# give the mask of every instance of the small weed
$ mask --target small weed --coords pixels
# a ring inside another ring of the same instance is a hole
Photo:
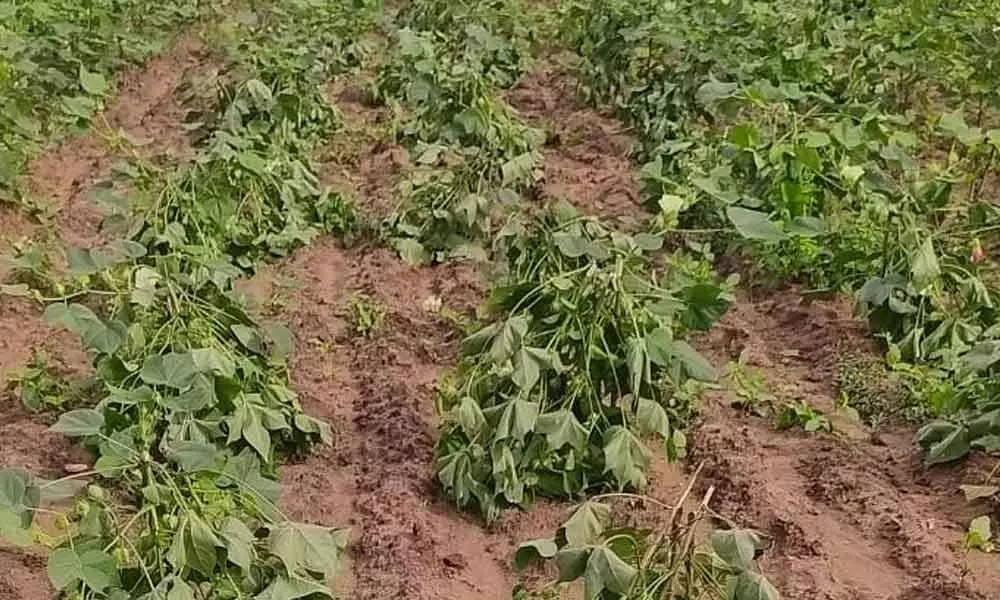
[[[823,431],[832,432],[833,428],[828,418],[805,402],[800,401],[793,403],[785,403],[777,412],[775,424],[778,429],[786,429],[798,426],[807,432]]]
[[[26,408],[33,411],[62,407],[66,401],[66,393],[69,386],[61,376],[57,374],[49,363],[47,356],[44,352],[35,350],[26,366],[18,371],[8,378],[7,387],[18,395]]]
[[[878,357],[858,352],[845,352],[838,357],[835,384],[842,403],[856,410],[862,420],[872,426],[877,427],[891,417],[900,413],[905,406],[907,398],[907,392],[897,376],[892,373]]]
[[[977,517],[971,521],[963,541],[963,544],[966,550],[979,550],[983,552],[993,552],[995,548],[992,538],[992,522],[990,517],[985,515]]]
[[[729,378],[735,392],[739,399],[734,401],[733,405],[742,409],[760,416],[765,416],[773,405],[774,396],[769,391],[763,374],[760,370],[746,364],[745,354],[741,354],[737,362],[729,363]]]
[[[382,328],[387,312],[387,308],[376,300],[362,294],[357,294],[349,302],[350,320],[353,330],[359,335],[370,338]]]

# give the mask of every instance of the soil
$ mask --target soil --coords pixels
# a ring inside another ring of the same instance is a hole
[[[352,530],[352,543],[335,588],[351,600],[498,600],[508,598],[517,578],[510,566],[514,549],[521,541],[550,536],[571,509],[570,503],[540,502],[530,511],[510,510],[489,527],[456,510],[436,492],[431,465],[438,423],[434,400],[436,383],[456,361],[460,319],[471,317],[486,291],[486,275],[467,262],[425,268],[406,265],[387,249],[365,244],[347,248],[333,238],[324,238],[241,285],[259,318],[288,324],[298,342],[289,370],[305,411],[334,425],[335,443],[282,467],[282,508],[293,518]],[[962,551],[961,542],[966,523],[989,507],[965,504],[956,486],[980,481],[991,466],[979,456],[951,467],[926,468],[912,440],[913,426],[894,425],[875,434],[856,422],[835,418],[835,434],[776,430],[770,421],[734,408],[730,382],[707,392],[700,421],[691,433],[692,455],[685,464],[653,463],[648,494],[666,504],[675,502],[699,466],[698,497],[713,489],[713,509],[744,526],[757,528],[774,538],[762,566],[785,597],[792,600],[981,600],[1000,596],[1000,558]],[[842,348],[874,353],[866,327],[851,317],[849,304],[841,300],[805,300],[792,288],[765,296],[743,293],[720,323],[697,344],[719,367],[739,357],[762,373],[778,400],[802,400],[825,412],[834,409],[836,360]],[[626,229],[640,227],[648,216],[640,205],[635,169],[628,156],[632,142],[619,123],[580,104],[563,57],[549,57],[506,96],[530,122],[549,131],[539,200],[563,198]],[[388,115],[366,101],[364,74],[330,90],[344,116],[344,127],[323,153],[323,181],[356,198],[363,213],[377,219],[393,208],[393,185],[408,167],[405,151],[382,135]],[[144,68],[124,77],[122,92],[107,110],[108,122],[135,137],[156,138],[142,152],[184,158],[183,111],[176,92],[186,77],[212,68],[198,40],[189,36]],[[97,132],[67,141],[31,165],[32,187],[56,208],[59,238],[74,243],[98,241],[100,213],[86,201],[86,187],[108,174],[115,157]],[[23,365],[34,348],[45,349],[58,369],[73,378],[86,375],[90,361],[72,336],[46,327],[34,305],[0,296],[0,376]],[[47,418],[26,413],[10,394],[0,404],[0,463],[55,475],[67,464],[87,461],[66,439],[46,433]],[[34,600],[50,597],[42,559],[34,553],[0,547],[0,600]],[[358,297],[385,309],[383,325],[365,336],[354,330],[351,307]],[[641,524],[661,523],[669,515],[649,505],[635,508],[630,517]],[[0,212],[5,235],[33,233],[11,213]]]
[[[621,123],[580,103],[576,81],[569,72],[568,56],[554,55],[540,60],[536,68],[505,94],[506,98],[531,125],[546,132],[546,144],[543,150],[544,176],[538,191],[538,201],[543,202],[566,200],[585,214],[597,216],[622,229],[631,231],[641,227],[648,215],[642,207],[635,167],[628,157],[634,142]]]
[[[700,484],[715,486],[715,509],[743,525],[759,529],[774,537],[774,547],[764,556],[764,569],[786,597],[825,600],[978,600],[997,597],[1000,586],[1000,559],[980,553],[965,554],[960,545],[969,520],[990,510],[986,505],[966,505],[957,486],[982,481],[991,466],[979,456],[953,466],[925,468],[909,425],[893,425],[875,435],[857,422],[834,421],[835,434],[775,430],[773,423],[731,406],[735,397],[729,388],[708,393],[701,423],[692,435],[694,452],[689,465],[705,464]],[[825,412],[835,406],[834,375],[838,348],[871,346],[864,325],[852,318],[847,302],[826,300],[805,301],[794,288],[762,298],[744,295],[704,340],[700,347],[719,366],[744,354],[745,362],[761,371],[778,401],[802,400]]]
[[[2,251],[6,253],[9,243],[27,237],[52,241],[59,250],[70,245],[89,247],[101,241],[100,224],[104,214],[87,196],[92,184],[108,177],[115,162],[122,158],[122,153],[107,141],[108,131],[123,131],[137,146],[135,151],[145,158],[178,161],[190,155],[183,124],[185,112],[180,89],[191,76],[209,74],[215,66],[204,45],[195,34],[180,36],[169,50],[119,77],[119,93],[93,122],[102,124],[85,133],[66,139],[28,164],[26,177],[29,194],[54,217],[50,222],[38,223],[13,206],[0,206],[0,234],[6,242]],[[5,385],[11,373],[24,366],[35,351],[44,352],[50,367],[70,381],[79,381],[92,373],[91,361],[75,334],[51,326],[42,318],[40,306],[28,300],[0,295],[0,379]],[[51,414],[34,414],[23,408],[15,390],[5,389],[0,394],[0,468],[21,468],[42,476],[57,477],[65,474],[64,467],[89,462],[90,457],[67,437],[47,432],[55,417]],[[36,548],[21,549],[0,544],[0,600],[39,600],[52,597],[45,571],[45,560]],[[8,279],[7,265],[0,266],[0,280]]]

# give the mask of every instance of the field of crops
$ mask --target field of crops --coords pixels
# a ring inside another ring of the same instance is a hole
[[[385,0],[0,0],[0,378],[0,600],[281,600],[339,598],[354,600],[996,600],[1000,592],[1000,0],[861,0]]]

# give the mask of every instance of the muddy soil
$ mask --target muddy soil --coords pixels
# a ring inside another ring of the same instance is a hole
[[[109,176],[113,165],[123,157],[122,150],[109,142],[108,133],[122,131],[138,146],[132,149],[146,159],[182,160],[190,154],[183,122],[185,113],[179,88],[194,75],[210,75],[215,66],[203,43],[193,34],[181,36],[165,53],[150,60],[146,65],[126,72],[119,79],[119,91],[88,133],[68,138],[30,163],[27,170],[27,187],[35,201],[54,217],[48,222],[38,223],[13,206],[0,206],[0,236],[4,241],[0,251],[6,255],[10,243],[28,237],[41,241],[50,240],[55,251],[71,245],[90,246],[103,240],[99,227],[104,213],[88,198],[92,184]],[[48,364],[60,375],[73,382],[92,373],[90,357],[81,347],[78,336],[51,326],[42,318],[40,305],[25,299],[0,295],[0,379],[5,385],[9,376],[28,362],[34,351],[44,352]],[[68,438],[46,431],[55,418],[53,414],[34,414],[24,409],[14,389],[0,389],[0,468],[23,468],[40,475],[52,477],[64,475],[64,466],[87,462],[89,457]],[[52,596],[45,572],[45,559],[33,548],[24,549],[0,545],[0,600],[41,600]],[[7,264],[0,265],[0,280],[6,280],[9,274]]]
[[[989,511],[989,506],[966,504],[957,486],[982,481],[991,466],[979,456],[956,466],[926,468],[914,442],[912,426],[892,425],[875,435],[857,422],[834,420],[835,434],[777,431],[772,422],[732,407],[732,389],[709,392],[700,426],[694,431],[692,465],[704,463],[702,486],[715,485],[715,509],[745,525],[773,535],[774,547],[765,555],[764,568],[786,598],[828,600],[982,600],[1000,595],[1000,560],[994,555],[963,552],[961,544],[969,519]],[[846,345],[858,349],[871,346],[865,327],[852,317],[846,301],[804,301],[795,289],[762,297],[744,296],[702,342],[702,350],[721,366],[743,354],[747,363],[761,372],[778,401],[804,400],[819,410],[830,411],[835,403],[834,375],[838,350]]]
[[[634,142],[621,123],[584,105],[579,99],[576,81],[570,73],[569,56],[554,55],[540,59],[534,71],[524,76],[518,84],[506,92],[506,100],[533,126],[546,132],[546,144],[542,150],[544,159],[544,177],[539,187],[537,200],[541,203],[557,200],[567,200],[585,214],[597,216],[624,230],[640,229],[648,215],[642,207],[636,170],[628,156]]]

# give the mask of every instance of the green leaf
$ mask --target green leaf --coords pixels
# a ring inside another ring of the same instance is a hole
[[[270,435],[261,422],[260,416],[256,410],[251,409],[247,409],[246,416],[243,421],[242,428],[242,436],[258,453],[264,461],[270,461],[271,443],[271,439]]]
[[[332,600],[333,596],[325,586],[315,582],[296,577],[277,576],[264,591],[254,597],[254,600],[296,600],[304,598],[317,598],[322,597]]]
[[[50,431],[63,434],[71,437],[93,435],[100,433],[105,421],[103,413],[93,409],[77,409],[62,414],[54,425],[50,426]]]
[[[552,235],[553,241],[562,254],[569,258],[577,258],[587,253],[588,247],[588,242],[584,237],[566,232],[558,232]]]
[[[51,304],[46,309],[44,315],[47,320],[60,324],[81,336],[84,345],[106,354],[112,354],[122,346],[128,337],[127,327],[121,322],[114,320],[106,322],[102,320],[87,307],[79,304]]]
[[[179,441],[169,444],[166,453],[168,458],[175,462],[182,471],[189,472],[195,472],[205,469],[210,469],[215,465],[219,457],[218,447],[214,444],[195,441]]]
[[[79,80],[82,87],[87,93],[97,96],[102,96],[105,92],[107,88],[107,83],[104,77],[99,73],[87,71],[82,65],[79,68]]]
[[[641,434],[645,435],[654,434],[661,436],[665,441],[670,439],[670,425],[668,416],[662,405],[655,401],[644,398],[639,398],[636,410],[636,424]]]
[[[605,461],[605,472],[611,471],[621,486],[629,485],[637,489],[643,489],[646,484],[646,478],[644,472],[648,462],[648,452],[639,440],[626,428],[619,426],[614,426],[607,431],[605,435],[604,457]]]
[[[117,563],[112,556],[102,551],[94,549],[77,551],[71,548],[59,548],[49,555],[46,571],[53,586],[59,590],[65,590],[79,582],[94,590],[99,592],[118,583],[118,576]]]
[[[593,549],[588,560],[584,576],[585,584],[585,594],[587,598],[596,598],[604,589],[617,594],[626,595],[638,575],[637,569],[625,562],[607,546],[600,546]]]
[[[674,340],[671,344],[671,352],[681,363],[684,369],[690,377],[702,381],[712,382],[718,380],[718,375],[716,371],[709,361],[686,342],[682,340]]]
[[[1000,340],[988,340],[979,343],[961,357],[963,371],[972,373],[984,371],[1000,361]]]
[[[511,400],[506,405],[502,413],[496,429],[494,440],[499,441],[510,438],[522,441],[527,434],[533,431],[539,412],[539,404],[522,400]]]
[[[747,209],[740,207],[731,206],[726,209],[727,216],[740,235],[747,239],[771,242],[777,242],[787,239],[787,235],[773,222],[769,218],[768,213]]]
[[[912,255],[910,259],[912,272],[914,277],[914,285],[918,290],[922,290],[932,283],[940,276],[941,272],[932,241],[930,237],[927,237]]]
[[[423,245],[413,238],[405,237],[395,237],[390,240],[391,245],[395,248],[398,253],[403,260],[412,265],[419,265],[424,264],[430,259],[430,255]]]
[[[179,353],[173,352],[168,354],[148,356],[143,363],[140,373],[140,378],[146,383],[152,385],[162,385],[179,389],[185,389],[191,385],[197,372],[193,358],[191,353]]]
[[[514,562],[514,567],[517,572],[523,571],[527,566],[533,562],[545,559],[553,558],[559,551],[554,539],[550,538],[533,540],[521,544],[515,553]]]
[[[849,150],[851,150],[863,144],[863,139],[861,130],[847,119],[839,122],[831,128],[830,135],[839,143]]]
[[[732,600],[780,600],[780,595],[776,589],[762,574],[752,571],[742,571],[735,579],[730,582],[730,587],[729,598]]]
[[[717,530],[711,534],[711,545],[716,554],[729,565],[740,570],[757,570],[755,559],[756,552],[762,545],[759,534],[753,530],[741,529],[732,529],[728,530]]]
[[[522,347],[515,353],[514,360],[514,370],[511,376],[512,381],[526,394],[535,386],[539,379],[541,366],[533,354],[529,353],[528,348]]]
[[[162,404],[169,409],[181,412],[195,412],[212,405],[216,403],[215,386],[213,378],[200,372],[194,376],[190,388],[176,396],[167,396],[163,398]]]
[[[928,450],[927,463],[936,464],[948,462],[964,457],[969,453],[970,447],[968,429],[962,426],[949,423],[934,422],[924,426],[918,433],[918,440]]]
[[[577,507],[569,519],[564,523],[560,529],[570,546],[584,546],[592,544],[599,540],[603,532],[610,526],[611,516],[611,509],[606,505],[596,502],[587,501]]]
[[[174,577],[172,585],[169,592],[167,593],[166,600],[197,600],[193,588],[180,577]]]
[[[737,84],[721,82],[713,79],[699,86],[695,94],[695,98],[698,103],[704,106],[710,106],[720,100],[732,97],[739,87]]]
[[[281,560],[289,575],[305,571],[331,576],[335,573],[337,565],[346,546],[347,536],[346,530],[336,530],[316,525],[290,522],[284,522],[272,526],[268,541],[268,550]]]
[[[248,150],[242,152],[237,155],[237,160],[242,167],[259,175],[263,175],[267,169],[267,163],[261,156],[254,152]]]
[[[486,424],[486,420],[480,407],[471,396],[463,396],[459,404],[452,409],[450,413],[450,420],[458,423],[467,437],[471,439],[476,437]]]
[[[228,560],[249,573],[257,554],[254,548],[255,537],[253,533],[244,522],[234,517],[227,517],[221,527],[219,533],[227,552]]]
[[[589,436],[588,432],[571,411],[564,409],[542,414],[538,417],[534,430],[545,435],[549,450],[557,451],[567,445],[577,450],[585,450]]]
[[[569,582],[575,580],[584,575],[592,551],[590,547],[565,547],[558,552],[555,557],[558,569],[558,582]]]
[[[271,348],[270,361],[274,363],[284,363],[290,355],[294,346],[294,337],[292,333],[288,328],[278,323],[268,323],[263,328]]]
[[[984,136],[980,129],[969,126],[965,121],[961,110],[956,110],[941,117],[938,123],[939,128],[946,134],[959,140],[962,144],[970,146],[983,142]]]
[[[231,330],[243,346],[256,354],[263,356],[264,352],[263,342],[256,329],[245,325],[237,324],[231,327]]]
[[[196,515],[189,513],[185,549],[188,565],[208,577],[212,576],[217,564],[216,548],[224,545],[215,534],[211,527],[202,519]]]

